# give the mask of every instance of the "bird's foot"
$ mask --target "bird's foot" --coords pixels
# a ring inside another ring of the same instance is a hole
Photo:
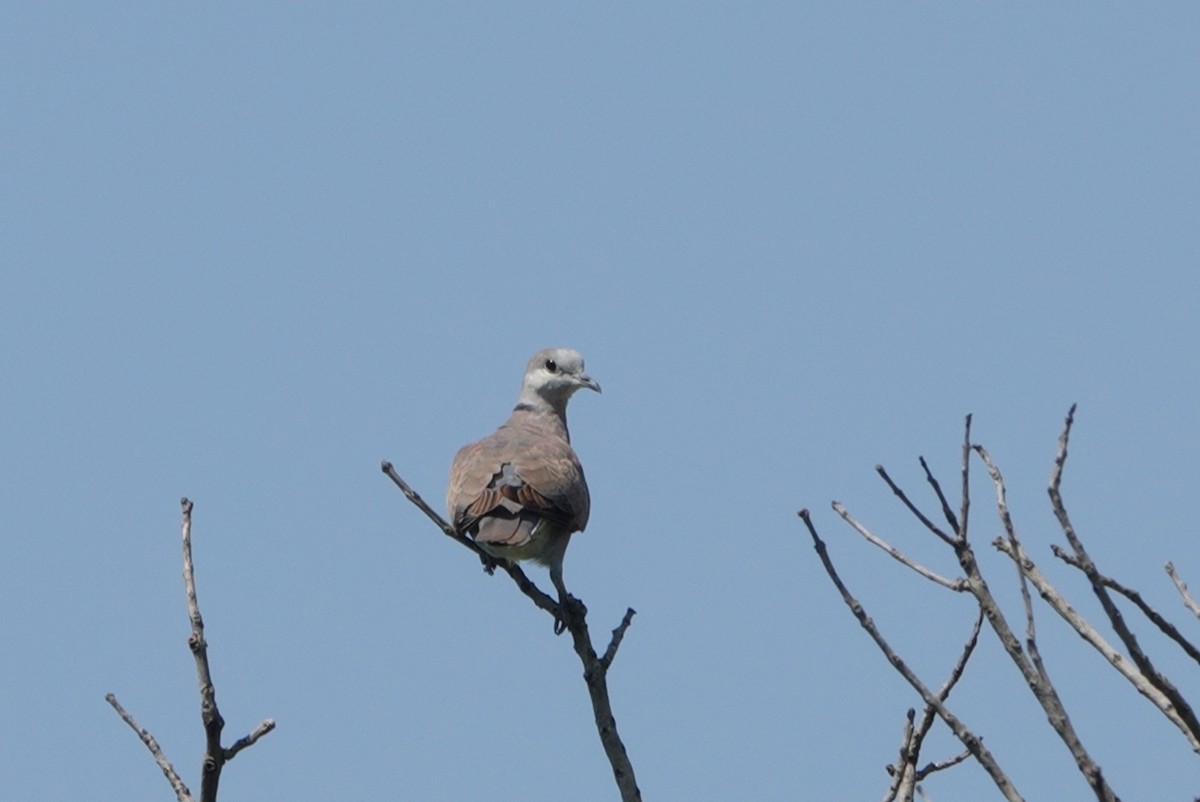
[[[560,635],[574,622],[583,620],[587,613],[587,608],[581,600],[568,593],[560,596],[554,629],[556,635]]]

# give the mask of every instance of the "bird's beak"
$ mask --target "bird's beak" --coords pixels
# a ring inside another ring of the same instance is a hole
[[[602,393],[600,385],[587,374],[581,374],[578,379],[580,386],[596,391],[598,393]]]

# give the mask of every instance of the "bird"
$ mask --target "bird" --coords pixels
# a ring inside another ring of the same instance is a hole
[[[530,560],[547,567],[564,609],[570,598],[563,581],[563,558],[572,533],[586,529],[590,511],[590,497],[582,466],[571,444],[566,417],[567,402],[580,388],[602,393],[600,385],[586,373],[584,359],[578,351],[566,348],[549,348],[536,352],[527,363],[518,400],[508,420],[489,436],[460,448],[451,464],[446,501],[451,523],[458,533],[469,537],[488,555],[510,561]]]

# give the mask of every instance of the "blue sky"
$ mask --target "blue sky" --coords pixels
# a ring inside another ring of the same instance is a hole
[[[203,742],[179,571],[179,497],[194,499],[199,592],[230,741],[271,715],[280,728],[226,768],[222,799],[615,799],[571,644],[502,577],[484,577],[475,558],[441,537],[377,470],[384,458],[439,507],[451,455],[507,417],[528,354],[550,344],[579,348],[606,392],[572,402],[572,435],[592,485],[592,522],[567,553],[566,576],[600,639],[630,605],[639,611],[610,675],[615,713],[646,799],[879,799],[912,696],[855,623],[823,573],[795,511],[809,506],[847,582],[928,683],[940,684],[972,622],[970,603],[923,582],[859,539],[828,508],[832,498],[938,571],[954,573],[952,557],[907,517],[872,471],[877,462],[920,497],[919,454],[952,485],[965,413],[1007,476],[1012,509],[1030,552],[1084,613],[1098,612],[1084,583],[1048,554],[1059,536],[1043,490],[1065,411],[1080,403],[1064,494],[1096,560],[1196,634],[1161,568],[1169,558],[1200,588],[1194,517],[1200,329],[1200,13],[1191,3],[1135,8],[1002,4],[807,7],[796,4],[69,4],[10,4],[0,11],[0,376],[1,687],[7,724],[0,733],[6,792],[14,799],[171,798],[149,755],[103,701],[111,690],[155,735],[194,789]],[[1181,736],[1041,606],[1042,650],[1083,738],[1124,800],[1187,799],[1200,792],[1200,766]],[[982,736],[1028,800],[1092,798],[992,636],[987,635],[950,706]],[[986,481],[976,482],[974,523],[985,570],[1019,620],[1013,569],[985,545],[999,530]],[[929,782],[933,800],[989,797],[983,771],[968,764]],[[1193,700],[1200,700],[1194,670],[1143,627],[1150,650]],[[927,744],[931,760],[959,751],[942,732]]]

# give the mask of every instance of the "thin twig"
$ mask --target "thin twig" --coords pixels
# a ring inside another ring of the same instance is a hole
[[[938,692],[938,697],[943,700],[947,699],[951,691],[960,679],[971,656],[977,644],[984,617],[981,609],[977,614],[970,634],[950,675]]]
[[[874,534],[862,524],[838,501],[833,501],[832,507],[848,524],[870,542],[883,550],[895,559],[930,581],[954,591],[961,592],[965,590],[965,581],[961,579],[955,580],[948,579],[925,567]]]
[[[232,760],[240,751],[252,745],[276,727],[276,722],[272,719],[266,719],[248,734],[237,741],[232,745],[224,750],[226,761]]]
[[[927,462],[924,457],[919,457],[919,462],[925,474],[926,481],[933,489],[941,505],[943,514],[950,526],[956,537],[960,534],[960,527],[959,522],[944,493],[939,483],[930,469]]]
[[[967,540],[970,503],[969,486],[969,472],[971,449],[970,437],[972,420],[972,415],[968,414],[965,418],[964,437],[962,448],[961,477],[962,476],[961,502],[959,519],[960,525],[956,530],[959,542],[965,544]]]
[[[592,643],[586,620],[587,609],[582,601],[568,594],[561,604],[537,588],[515,562],[490,558],[469,538],[458,532],[435,511],[398,475],[390,462],[382,461],[381,469],[416,507],[420,509],[445,535],[484,558],[485,566],[498,566],[508,573],[521,592],[533,601],[535,605],[551,614],[572,636],[573,647],[583,666],[583,674],[593,708],[594,718],[602,746],[608,758],[623,802],[640,802],[641,796],[627,751],[617,731],[615,719],[612,713],[607,684],[607,673],[635,613],[632,608],[628,609],[621,623],[613,632],[613,637],[603,657],[598,656]]]
[[[631,624],[636,611],[632,608],[627,608],[626,613],[619,625],[612,631],[612,637],[608,646],[600,660],[602,666],[606,671],[610,666],[615,657],[618,649],[624,637],[626,631]]]
[[[459,533],[414,490],[399,476],[390,462],[385,460],[381,464],[381,469],[416,507],[422,511],[447,536],[479,555],[486,554],[471,539]]]
[[[1185,605],[1195,616],[1200,617],[1200,606],[1189,592],[1187,584],[1177,575],[1175,568],[1172,562],[1168,562],[1164,566],[1167,574],[1171,579],[1182,598]]]
[[[150,732],[141,726],[120,704],[113,693],[108,693],[105,698],[127,725],[132,728],[150,752],[170,784],[176,795],[178,802],[194,802],[191,793]]]
[[[951,758],[940,761],[930,763],[917,771],[917,780],[921,781],[933,773],[950,768],[963,762],[971,756],[969,750],[964,750],[963,752]]]
[[[798,512],[809,532],[819,557],[827,573],[848,607],[888,660],[908,683],[919,693],[926,704],[933,708],[955,735],[979,762],[1008,802],[1016,802],[1022,798],[990,752],[983,744],[981,739],[970,731],[958,718],[954,716],[936,694],[929,690],[885,640],[861,604],[847,589],[833,565],[825,544],[817,533],[807,509]]]
[[[909,510],[928,529],[947,544],[953,546],[954,539],[937,526],[916,507],[901,488],[893,481],[882,465],[876,465],[877,472],[893,492]],[[927,476],[929,476],[928,469],[922,457],[921,464],[926,467]],[[935,482],[935,487],[940,495],[940,489]],[[947,504],[943,510],[948,512],[949,508]]]

